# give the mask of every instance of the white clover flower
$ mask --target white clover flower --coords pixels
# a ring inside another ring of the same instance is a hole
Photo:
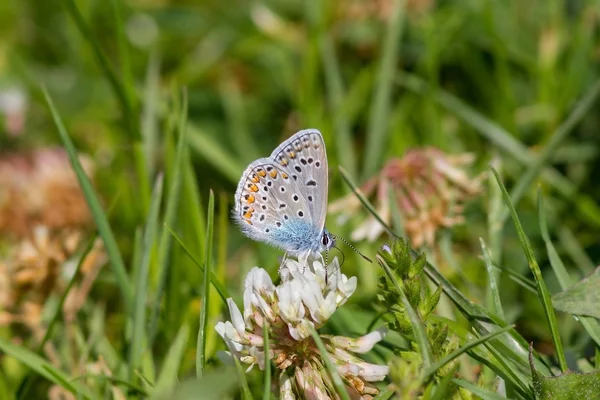
[[[311,330],[321,328],[333,314],[338,307],[344,304],[357,288],[357,277],[349,278],[342,274],[337,258],[325,269],[322,260],[301,256],[298,260],[286,259],[280,270],[281,283],[276,287],[266,271],[257,267],[252,268],[245,280],[243,314],[231,298],[227,301],[231,320],[218,323],[215,328],[225,341],[232,356],[249,365],[248,371],[256,364],[261,370],[265,368],[265,357],[271,359],[279,370],[279,392],[281,399],[338,399],[333,383],[328,375],[323,357],[310,334]],[[342,377],[349,393],[356,399],[370,399],[379,392],[370,382],[382,381],[390,370],[387,366],[367,363],[353,353],[366,353],[386,335],[386,328],[381,328],[362,337],[354,338],[340,336],[320,335],[328,355]],[[262,326],[266,323],[268,327],[270,348],[265,352]]]

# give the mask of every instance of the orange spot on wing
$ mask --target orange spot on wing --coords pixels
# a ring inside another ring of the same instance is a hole
[[[286,158],[282,158],[280,161],[280,163],[282,166],[286,166],[288,163],[287,159]]]
[[[257,175],[253,175],[253,178],[252,176],[251,180],[253,183],[257,183],[261,180],[260,179]]]
[[[296,156],[296,152],[294,151],[290,151],[288,154],[290,158],[294,159]]]
[[[266,172],[263,170],[259,170],[258,173],[261,177],[265,177],[266,176]]]
[[[249,187],[250,191],[255,192],[257,192],[259,190],[257,185],[253,184]]]
[[[278,171],[274,170],[270,172],[270,175],[274,180],[277,176],[277,172]]]
[[[255,200],[255,196],[251,195],[249,195],[247,201],[249,203],[253,203]]]
[[[282,172],[281,174],[284,179],[288,179],[288,175],[287,174]]]

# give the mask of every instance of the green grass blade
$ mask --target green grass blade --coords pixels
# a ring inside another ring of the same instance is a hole
[[[229,141],[234,147],[242,161],[247,160],[253,160],[259,158],[261,155],[249,131],[247,119],[245,114],[243,94],[239,87],[239,83],[234,79],[226,79],[220,85],[219,90],[223,106],[227,119],[227,125],[230,137]]]
[[[129,103],[135,109],[135,87],[132,74],[130,55],[131,51],[128,45],[128,40],[125,34],[124,29],[125,24],[123,18],[123,2],[120,0],[112,0],[112,4],[114,13],[114,19],[113,24],[115,28],[117,40],[121,73],[121,81]],[[147,97],[144,97],[145,101],[149,101]]]
[[[232,297],[227,290],[219,281],[217,276],[211,270],[210,281],[213,286],[217,291],[222,299],[224,304],[227,305],[227,299]],[[169,228],[168,228],[171,234],[185,252],[201,271],[204,274],[205,269],[203,264],[199,261],[197,257],[193,255],[189,249],[177,235]]]
[[[42,339],[36,348],[35,353],[41,356],[44,347],[52,335],[54,328],[58,322],[62,313],[64,304],[75,282],[79,278],[79,273],[87,256],[94,246],[97,235],[93,235],[83,252],[78,262],[74,272],[58,302],[46,329],[46,330]],[[35,378],[30,375],[28,375],[23,381],[17,391],[19,400],[28,398],[28,395]]]
[[[187,106],[187,92],[184,90],[183,95],[182,108],[180,114],[178,131],[179,135],[176,154],[171,179],[171,183],[167,200],[163,226],[161,230],[158,252],[158,283],[152,311],[149,339],[149,345],[152,346],[157,330],[162,300],[167,280],[170,265],[170,261],[169,257],[171,248],[172,236],[167,228],[175,225],[181,189],[183,162],[186,143],[186,128],[188,107]]]
[[[323,342],[322,341],[317,331],[313,327],[310,331],[312,337],[319,350],[322,359],[336,389],[338,396],[343,400],[350,400],[350,396],[345,388],[344,383],[335,366],[331,360]]]
[[[475,385],[471,383],[461,379],[454,378],[453,381],[455,384],[468,390],[472,393],[484,400],[506,400],[506,398],[496,393],[481,387]]]
[[[93,34],[92,31],[84,19],[75,1],[76,0],[64,0],[67,9],[81,34],[91,47],[97,62],[102,72],[107,79],[121,106],[123,112],[123,116],[128,128],[128,132],[133,140],[138,137],[137,126],[137,117],[135,114],[126,89],[122,82],[118,77],[108,58],[101,48],[100,44]]]
[[[390,387],[388,387],[380,392],[373,400],[387,400],[391,398],[394,394],[394,390]]]
[[[449,398],[449,389],[451,389],[450,384],[460,365],[456,364],[449,373],[445,374],[438,384],[435,386],[435,390],[432,396],[425,395],[424,398],[428,398],[430,400],[445,400]],[[431,388],[433,386],[429,385],[426,390]]]
[[[211,400],[234,399],[235,389],[239,386],[239,382],[235,378],[235,370],[231,367],[223,367],[209,372],[200,380],[193,379],[183,383],[177,389],[170,397],[163,397],[159,400]]]
[[[177,383],[178,373],[181,367],[182,361],[184,357],[189,336],[189,327],[186,325],[182,325],[177,334],[170,347],[155,385],[153,398],[160,398],[172,390]]]
[[[369,201],[362,193],[354,183],[344,168],[340,166],[339,169],[341,175],[346,184],[347,184],[354,194],[361,202],[366,209],[371,213],[384,228],[390,237],[396,237],[394,232],[381,218],[377,213],[373,205]]]
[[[244,164],[233,155],[228,152],[221,144],[210,135],[192,124],[188,124],[188,130],[187,135],[190,148],[201,156],[232,183],[237,184],[244,169]]]
[[[346,115],[341,108],[345,96],[343,83],[333,41],[330,35],[324,32],[321,42],[321,52],[324,70],[324,76],[327,87],[327,98],[330,110],[333,117],[335,129],[335,143],[337,147],[338,158],[349,172],[351,176],[356,176],[357,164],[350,124]]]
[[[384,260],[378,255],[376,258],[390,280],[394,285],[396,289],[401,296],[402,304],[407,313],[412,326],[413,333],[416,343],[418,344],[421,355],[424,368],[429,368],[433,362],[433,358],[431,354],[431,345],[426,334],[425,327],[416,310],[412,306],[402,287],[397,280],[396,277]]]
[[[196,353],[196,374],[197,378],[201,378],[205,374],[206,356],[206,343],[210,290],[210,277],[212,270],[212,247],[214,223],[214,194],[211,189],[209,197],[209,201],[207,215],[206,241],[204,259],[204,268],[203,289],[201,301],[201,307],[199,323],[199,328]]]
[[[147,173],[152,177],[156,171],[156,162],[159,151],[158,122],[159,114],[158,110],[160,97],[159,87],[160,83],[160,63],[159,58],[155,52],[151,52],[149,58],[143,91],[144,102],[141,112],[141,138]]]
[[[568,273],[550,238],[546,221],[544,210],[543,198],[540,190],[538,187],[538,209],[541,233],[544,241],[551,266],[556,276],[560,286],[563,291],[575,284],[576,282]],[[592,339],[600,346],[600,323],[594,318],[578,316],[577,318],[582,324]]]
[[[89,208],[96,223],[99,234],[102,238],[119,288],[125,304],[130,313],[133,309],[133,293],[121,254],[105,213],[89,179],[83,169],[78,158],[76,150],[72,142],[49,94],[45,88],[42,88],[47,103],[61,138],[64,144],[68,154],[70,162],[76,175]]]
[[[442,358],[438,360],[423,371],[423,377],[424,381],[428,381],[437,371],[461,355],[465,353],[475,347],[500,335],[509,331],[514,328],[514,324],[500,329],[484,336],[478,338],[469,342]]]
[[[242,400],[253,400],[252,392],[250,390],[246,376],[245,372],[241,364],[241,363],[237,357],[233,357],[237,372],[240,383],[242,394]]]
[[[496,280],[496,272],[493,266],[491,258],[484,241],[480,237],[480,242],[484,259],[484,264],[485,264],[489,280],[489,286],[490,294],[492,301],[492,309],[493,313],[505,321],[504,313],[500,298],[497,281]]]
[[[265,354],[265,369],[264,373],[263,396],[263,400],[270,400],[271,396],[271,362],[270,357],[269,328],[268,323],[265,322],[263,325],[263,334]]]
[[[488,328],[491,323],[502,327],[507,325],[494,315],[471,301],[435,268],[431,263],[427,262],[425,271],[429,278],[438,286],[442,286],[444,292],[456,305],[466,318],[472,321],[479,334],[484,335],[490,333]],[[514,329],[510,331],[511,337],[500,337],[495,341],[501,341],[510,359],[527,370],[530,370],[529,364],[528,345],[524,338]],[[344,170],[340,168],[342,178],[368,211],[380,222],[390,237],[396,237],[393,231],[384,222],[379,216],[372,205],[360,192],[357,187],[347,175]],[[549,374],[550,370],[536,357],[534,362],[539,370],[543,370],[545,374]],[[417,253],[411,250],[412,255],[416,257]]]
[[[367,179],[376,172],[383,155],[387,142],[387,135],[389,131],[389,119],[392,89],[395,76],[396,66],[404,21],[404,8],[405,0],[394,0],[386,33],[383,44],[382,53],[374,96],[370,111],[364,165],[363,179]]]
[[[143,237],[143,246],[141,257],[135,288],[136,295],[134,301],[133,330],[130,346],[128,373],[129,379],[132,380],[135,372],[140,366],[142,361],[142,356],[147,346],[146,327],[146,307],[148,287],[150,263],[158,225],[159,214],[162,197],[163,181],[163,177],[161,173],[157,178],[152,198],[150,209],[145,226]]]
[[[0,338],[0,350],[6,355],[13,357],[46,379],[62,387],[72,393],[86,399],[97,399],[91,394],[87,388],[77,382],[73,381],[61,371],[57,369],[44,359],[33,352],[23,347],[11,343],[3,338]]]
[[[64,304],[74,284],[78,277],[84,262],[90,252],[93,248],[98,234],[94,234],[91,238],[83,251],[71,278],[61,296],[46,329],[46,331],[42,339],[38,345],[36,351],[37,354],[41,354],[42,350],[54,331],[53,330],[61,316]]]
[[[596,267],[595,263],[593,261],[589,256],[571,229],[565,226],[559,228],[557,233],[561,246],[569,255],[575,265],[581,270],[584,275],[589,275],[593,273]]]
[[[589,90],[579,102],[577,103],[568,117],[553,133],[544,147],[538,154],[528,167],[524,174],[522,174],[512,190],[510,194],[513,205],[517,205],[524,195],[526,191],[534,181],[559,147],[572,131],[575,126],[581,121],[595,103],[600,93],[600,81],[597,81]],[[505,221],[509,214],[505,208],[500,219],[502,224]]]
[[[536,281],[537,286],[538,296],[542,304],[551,333],[554,344],[561,369],[565,373],[568,369],[567,364],[553,307],[550,294],[545,283],[531,246],[512,203],[510,197],[499,176],[495,169],[491,168],[502,191],[505,202],[509,210],[528,263],[531,270]]]
[[[435,98],[438,103],[470,125],[484,137],[502,149],[524,165],[531,165],[536,159],[536,154],[516,139],[507,131],[472,108],[453,95],[437,88]],[[555,188],[565,198],[570,199],[579,191],[576,185],[554,168],[546,167],[541,173],[541,178]],[[600,227],[600,206],[587,195],[579,193],[578,201],[573,203],[586,218],[586,221]],[[429,93],[429,86],[417,76],[401,72],[398,76],[398,84],[414,92],[421,94]]]
[[[489,253],[492,265],[500,263],[502,259],[503,241],[503,229],[504,225],[499,221],[502,214],[504,205],[501,192],[493,177],[488,176],[487,182],[488,194],[488,208],[487,217],[488,231],[487,229],[488,237]],[[486,304],[488,308],[492,308],[495,301],[489,284],[486,288]],[[502,159],[495,155],[490,163],[502,174]],[[493,278],[496,282],[499,277],[499,271],[493,270]]]
[[[405,236],[405,232],[403,219],[398,204],[394,190],[394,189],[391,185],[388,189],[388,200],[390,205],[391,211],[391,219],[396,235],[401,237]]]

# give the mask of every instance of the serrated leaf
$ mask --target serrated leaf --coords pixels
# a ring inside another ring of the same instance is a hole
[[[408,278],[412,278],[421,274],[426,265],[426,257],[425,253],[421,253],[412,263],[409,269],[408,274]]]
[[[552,299],[553,304],[556,309],[572,314],[588,316],[600,318],[600,268],[598,268],[595,273],[579,282],[568,289],[553,296]]]
[[[579,400],[583,399],[590,400],[600,400],[600,370],[585,374],[568,371],[561,375],[556,377],[547,377],[537,371],[532,362],[531,347],[530,349],[530,360],[535,398],[538,400],[552,400],[556,399],[567,400]]]
[[[442,287],[440,285],[437,290],[432,294],[424,299],[419,306],[419,311],[425,320],[433,311],[437,305],[440,299],[442,291]]]

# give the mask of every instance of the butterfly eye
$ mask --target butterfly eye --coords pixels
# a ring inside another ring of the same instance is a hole
[[[322,239],[322,243],[325,247],[326,246],[329,244],[329,239],[327,235],[325,234],[324,233]]]

